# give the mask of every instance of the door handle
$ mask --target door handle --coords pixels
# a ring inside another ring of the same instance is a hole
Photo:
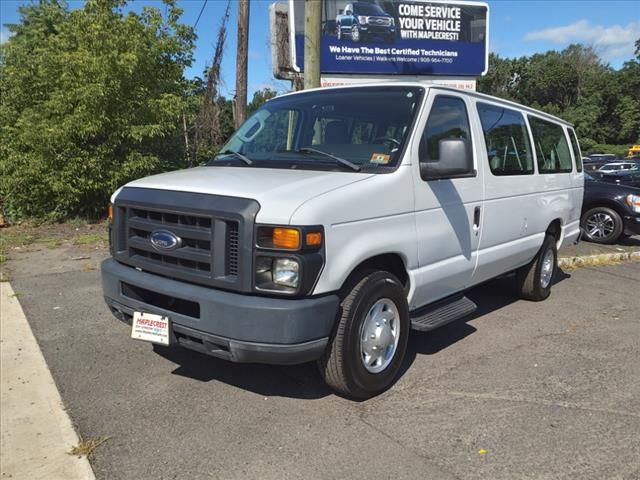
[[[473,229],[475,234],[478,235],[478,234],[480,227],[481,212],[481,208],[480,206],[476,206],[474,210],[474,220]]]

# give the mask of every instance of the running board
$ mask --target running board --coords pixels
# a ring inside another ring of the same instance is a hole
[[[411,323],[411,329],[419,331],[431,331],[444,325],[473,313],[477,308],[476,304],[465,296],[456,296],[456,297],[443,300],[410,313]]]

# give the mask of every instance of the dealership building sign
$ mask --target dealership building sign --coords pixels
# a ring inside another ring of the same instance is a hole
[[[332,74],[437,76],[460,77],[475,77],[486,73],[488,62],[488,29],[489,11],[487,3],[475,2],[449,2],[414,0],[322,0],[321,72],[323,76]],[[290,0],[289,14],[293,68],[302,72],[304,63],[304,0]]]

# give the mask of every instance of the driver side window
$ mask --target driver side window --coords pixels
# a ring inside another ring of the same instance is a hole
[[[421,161],[431,162],[435,162],[439,161],[439,140],[456,139],[471,140],[470,130],[466,106],[464,101],[461,98],[441,95],[436,97],[432,106],[426,126],[423,135],[424,152],[421,152]]]

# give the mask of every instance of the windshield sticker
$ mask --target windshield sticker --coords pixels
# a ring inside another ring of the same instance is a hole
[[[388,164],[390,160],[390,155],[381,153],[373,153],[370,160],[371,163],[382,164]]]

